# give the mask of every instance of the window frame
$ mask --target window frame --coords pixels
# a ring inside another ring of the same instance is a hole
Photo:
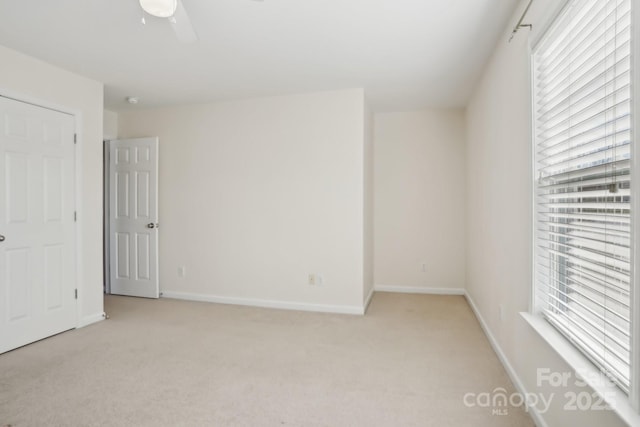
[[[640,4],[632,0],[631,33],[631,110],[632,114],[631,169],[631,266],[631,283],[630,304],[631,308],[630,369],[630,385],[628,394],[617,386],[607,386],[585,378],[585,382],[608,403],[612,404],[612,409],[628,423],[632,424],[640,420],[640,293],[639,285],[640,271],[640,204],[640,129]],[[599,374],[603,371],[591,361],[583,352],[546,320],[536,303],[536,245],[538,218],[536,197],[537,183],[536,132],[535,61],[534,57],[537,50],[556,21],[571,4],[573,0],[563,0],[541,17],[541,21],[527,43],[530,76],[530,156],[530,185],[531,217],[530,240],[532,250],[530,258],[530,290],[528,311],[520,314],[529,324],[574,370],[582,372],[586,369],[595,374]]]

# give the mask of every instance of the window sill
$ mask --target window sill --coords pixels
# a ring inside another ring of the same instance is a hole
[[[601,380],[602,375],[599,369],[597,368],[561,334],[542,317],[542,316],[524,312],[519,313],[527,322],[556,352],[574,371],[582,373],[584,378],[583,381],[599,395],[623,421],[630,425],[640,425],[640,416],[634,409],[631,404],[629,397],[615,385]]]

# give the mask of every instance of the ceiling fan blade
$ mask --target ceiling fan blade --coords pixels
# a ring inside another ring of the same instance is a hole
[[[193,27],[181,0],[178,0],[176,10],[173,16],[169,18],[169,20],[174,30],[179,41],[185,43],[194,43],[199,39]]]

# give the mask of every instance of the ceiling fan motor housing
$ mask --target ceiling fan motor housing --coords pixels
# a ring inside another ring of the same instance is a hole
[[[162,18],[167,18],[172,16],[175,14],[177,7],[177,0],[139,0],[140,5],[142,9],[150,15]]]

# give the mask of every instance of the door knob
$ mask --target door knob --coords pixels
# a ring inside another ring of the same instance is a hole
[[[5,236],[1,235],[0,236],[0,242],[4,242],[5,240]]]
[[[156,227],[155,223],[149,223],[148,225],[147,223],[147,228],[148,228],[152,229]]]

